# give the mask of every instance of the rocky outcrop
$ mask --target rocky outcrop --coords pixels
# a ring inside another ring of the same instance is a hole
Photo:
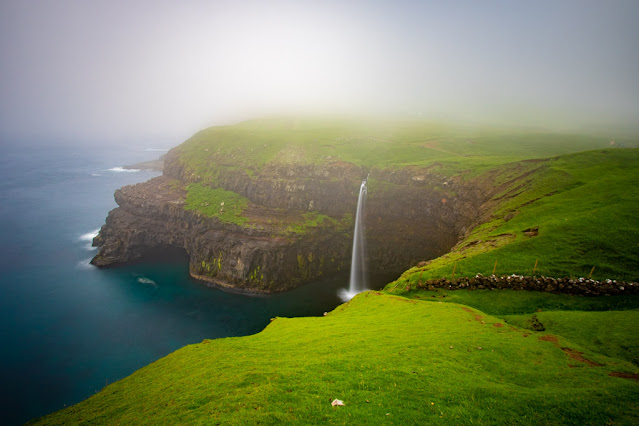
[[[317,164],[301,164],[273,161],[254,174],[237,167],[217,165],[215,175],[200,176],[188,171],[175,150],[166,154],[164,175],[141,184],[120,188],[114,195],[119,207],[111,211],[94,244],[101,248],[91,263],[102,267],[137,261],[148,255],[170,249],[183,249],[189,257],[191,275],[206,282],[239,290],[262,293],[286,290],[322,276],[349,268],[353,224],[348,221],[355,213],[359,187],[362,179],[369,175],[369,195],[365,215],[368,266],[371,271],[398,274],[421,260],[433,258],[447,252],[480,216],[480,205],[491,195],[472,184],[456,179],[444,179],[432,168],[407,167],[400,169],[367,170],[354,164],[335,160]],[[202,181],[248,197],[251,203],[246,213],[250,220],[243,225],[222,222],[185,209],[185,183]],[[286,228],[291,219],[309,211],[317,211],[335,218],[337,222],[299,233],[287,233]]]
[[[94,244],[101,249],[91,263],[102,267],[138,261],[149,255],[168,249],[182,248],[189,257],[191,275],[208,283],[249,292],[266,293],[291,289],[302,283],[344,269],[348,260],[349,237],[335,227],[325,227],[317,232],[310,232],[302,236],[273,236],[276,227],[262,226],[243,226],[221,222],[184,209],[185,191],[177,188],[169,178],[161,176],[141,184],[124,187],[116,191],[115,198],[120,207],[111,211]],[[278,214],[267,209],[260,209],[264,220]]]

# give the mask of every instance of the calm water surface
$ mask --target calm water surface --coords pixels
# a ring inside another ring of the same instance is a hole
[[[95,252],[88,236],[102,225],[109,210],[116,207],[112,192],[118,187],[147,180],[158,173],[145,171],[131,172],[117,171],[119,166],[156,158],[161,153],[149,147],[126,146],[96,149],[69,146],[58,148],[4,144],[0,148],[0,335],[0,424],[17,424],[78,402],[145,365],[185,345],[212,338],[251,334],[260,331],[272,317],[320,315],[338,305],[337,289],[347,285],[347,277],[337,277],[308,285],[287,293],[261,297],[254,297],[224,292],[190,280],[186,263],[145,264],[102,270],[90,266],[88,262]]]

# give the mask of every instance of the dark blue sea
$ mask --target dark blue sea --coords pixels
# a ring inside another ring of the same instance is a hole
[[[0,424],[19,424],[81,401],[121,378],[183,346],[207,339],[253,334],[263,329],[272,317],[320,315],[340,304],[336,291],[346,285],[347,277],[338,277],[310,284],[291,292],[262,297],[235,294],[208,287],[189,278],[187,265],[180,259],[174,263],[144,264],[108,269],[98,269],[88,264],[95,251],[90,245],[92,237],[103,224],[108,212],[116,206],[112,192],[121,186],[147,180],[159,173],[147,171],[121,171],[120,166],[157,158],[166,147],[124,143],[87,147],[80,144],[23,144],[2,141],[0,151]]]

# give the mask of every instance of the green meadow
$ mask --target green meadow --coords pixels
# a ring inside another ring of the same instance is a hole
[[[318,164],[336,161],[350,162],[368,168],[403,167],[409,165],[430,165],[436,162],[442,172],[451,174],[461,171],[478,172],[499,164],[609,147],[613,137],[554,133],[543,131],[465,126],[418,120],[315,119],[282,117],[247,121],[230,126],[217,126],[202,130],[176,148],[185,167],[203,180],[214,179],[220,171],[241,170],[251,177],[269,164],[293,163],[298,164]],[[614,142],[615,146],[636,146],[638,141],[634,139]]]
[[[636,424],[639,420],[639,384],[629,377],[639,377],[639,367],[615,350],[598,351],[595,340],[613,332],[617,335],[611,345],[624,341],[636,342],[636,328],[616,327],[614,321],[600,323],[597,329],[579,336],[574,333],[577,318],[568,321],[555,317],[566,329],[552,326],[540,333],[515,324],[520,318],[510,315],[505,320],[462,304],[410,299],[374,292],[365,292],[323,317],[301,318],[275,318],[265,330],[253,336],[221,339],[188,346],[107,387],[86,401],[36,421],[46,424],[91,423],[130,424],[253,424],[258,423],[341,424]],[[619,311],[615,321],[637,321],[637,310]],[[344,406],[332,406],[333,399],[343,400]],[[608,312],[581,313],[585,315],[600,315]]]
[[[240,225],[246,222],[246,218],[243,213],[248,204],[248,199],[238,194],[231,191],[226,191],[220,188],[213,188],[197,183],[193,183],[187,186],[187,191],[185,209],[198,211],[205,216],[218,218],[221,221],[227,223],[234,223]]]

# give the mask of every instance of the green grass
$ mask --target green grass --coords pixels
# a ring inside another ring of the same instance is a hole
[[[639,310],[631,310],[629,311],[595,312],[539,312],[535,314],[538,320],[544,326],[545,331],[563,336],[585,348],[611,357],[628,360],[639,367]],[[513,315],[503,317],[508,323],[523,327],[527,327],[531,315]]]
[[[181,161],[188,171],[204,181],[214,183],[222,173],[241,172],[252,178],[268,164],[318,164],[344,160],[368,168],[400,168],[409,165],[427,166],[436,164],[440,173],[449,175],[464,171],[472,173],[510,162],[608,147],[610,142],[610,137],[561,134],[481,127],[471,127],[420,120],[394,120],[390,119],[372,120],[327,118],[319,119],[286,117],[247,121],[231,126],[217,126],[200,131],[177,148]],[[638,145],[635,139],[624,143],[630,146]]]
[[[312,230],[329,225],[333,225],[334,226],[338,224],[338,221],[333,218],[317,212],[313,211],[311,212],[303,213],[302,216],[304,220],[303,222],[291,223],[287,228],[287,232],[298,234],[304,234]]]
[[[630,295],[591,297],[575,295],[519,290],[452,290],[438,289],[433,291],[425,290],[412,290],[408,292],[403,292],[402,296],[414,299],[426,301],[456,303],[469,306],[491,315],[499,316],[521,314],[530,314],[542,311],[606,311],[639,310],[639,295]],[[388,292],[393,295],[396,292]]]
[[[639,369],[626,360],[593,352],[587,344],[559,336],[556,344],[538,339],[549,333],[535,333],[505,324],[499,318],[452,303],[432,303],[369,292],[360,295],[324,317],[287,319],[278,317],[262,333],[246,337],[221,339],[188,346],[140,370],[81,403],[39,420],[45,423],[189,423],[252,424],[256,423],[423,424],[636,424],[639,420],[639,386],[632,380],[608,376],[612,372],[638,373]],[[583,353],[583,357],[602,366],[593,367],[568,357],[562,346]],[[636,338],[635,331],[619,328],[620,340]],[[336,398],[344,401],[345,407],[332,407],[330,401]],[[600,326],[604,333],[607,322]]]
[[[397,282],[388,285],[400,291],[407,285],[432,278],[451,277],[454,268],[456,276],[490,275],[494,272],[499,275],[520,274],[531,275],[534,268],[537,275],[587,277],[595,266],[592,278],[635,280],[639,279],[639,222],[636,217],[639,206],[639,150],[633,149],[591,151],[566,155],[530,164],[518,170],[520,178],[514,178],[493,201],[497,207],[491,217],[477,227],[449,253],[432,261],[427,266],[409,269]],[[501,174],[512,176],[519,165],[504,165]],[[538,227],[538,236],[527,236],[524,231]],[[534,173],[527,174],[534,167]]]
[[[225,223],[233,223],[239,225],[243,225],[248,219],[242,215],[248,204],[248,199],[236,193],[219,188],[212,188],[206,185],[199,183],[193,183],[187,186],[187,192],[185,208],[187,210],[196,211],[205,216],[216,218]]]
[[[575,295],[528,291],[502,290],[450,290],[438,289],[433,291],[425,290],[412,290],[401,295],[416,300],[463,304],[502,319],[511,324],[532,330],[531,318],[533,314],[543,326],[545,331],[563,336],[574,342],[595,352],[629,361],[639,367],[639,295],[632,295],[589,297]]]

